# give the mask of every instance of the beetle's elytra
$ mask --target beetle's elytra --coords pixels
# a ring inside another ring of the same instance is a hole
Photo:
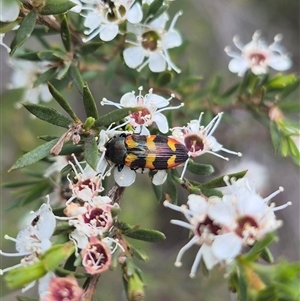
[[[143,169],[146,168],[152,170],[161,170],[173,168],[185,162],[188,158],[188,151],[186,147],[175,139],[160,135],[143,135],[133,134],[128,136],[123,135],[113,138],[106,143],[106,158],[117,165],[120,172],[125,165],[134,170],[139,168]]]

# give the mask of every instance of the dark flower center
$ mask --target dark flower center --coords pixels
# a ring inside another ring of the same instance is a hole
[[[199,237],[200,236],[205,232],[203,231],[211,233],[215,235],[218,235],[219,231],[221,228],[213,223],[213,221],[208,217],[206,217],[206,218],[203,222],[199,223],[198,227],[196,231],[196,233]]]
[[[193,152],[202,151],[204,149],[204,145],[203,141],[199,136],[195,135],[190,135],[192,136],[187,136],[184,140],[185,145],[189,151],[189,152]]]
[[[144,48],[151,51],[155,51],[157,48],[157,43],[159,39],[160,41],[160,36],[154,31],[148,31],[142,35],[142,44],[143,48]]]
[[[266,61],[266,56],[264,54],[260,53],[252,53],[254,54],[250,55],[250,57],[249,57],[252,64],[259,65],[263,63],[264,63],[265,59]]]
[[[88,213],[84,214],[84,222],[87,223],[88,223],[98,228],[99,227],[105,227],[108,219],[109,212],[104,210],[100,208],[95,208]]]
[[[142,125],[146,123],[147,119],[149,119],[149,115],[151,115],[148,109],[143,107],[142,107],[137,111],[134,112],[129,116],[134,119],[136,123]]]
[[[248,216],[244,216],[238,220],[238,226],[235,231],[238,236],[242,237],[244,236],[243,232],[248,229],[251,228],[258,228],[258,224],[257,223],[252,217]]]

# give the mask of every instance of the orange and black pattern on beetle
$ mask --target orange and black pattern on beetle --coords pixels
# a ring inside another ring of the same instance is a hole
[[[111,139],[106,145],[106,158],[113,162],[118,166],[118,171],[122,170],[124,164],[134,170],[140,168],[144,169],[145,168],[152,170],[161,170],[173,168],[185,162],[188,158],[188,150],[184,145],[172,138],[160,135],[143,135],[134,134],[126,136],[121,136]]]

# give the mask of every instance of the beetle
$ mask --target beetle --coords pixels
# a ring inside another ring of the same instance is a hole
[[[148,135],[131,134],[127,135],[120,135],[109,140],[105,145],[106,151],[105,158],[116,164],[118,171],[122,171],[124,164],[133,170],[139,169],[160,170],[173,168],[185,162],[188,158],[188,151],[186,147],[175,139],[161,135]]]

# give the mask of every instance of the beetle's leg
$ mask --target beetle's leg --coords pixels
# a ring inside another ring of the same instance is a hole
[[[117,168],[120,173],[123,169],[124,167],[124,164],[121,164],[117,165]]]

